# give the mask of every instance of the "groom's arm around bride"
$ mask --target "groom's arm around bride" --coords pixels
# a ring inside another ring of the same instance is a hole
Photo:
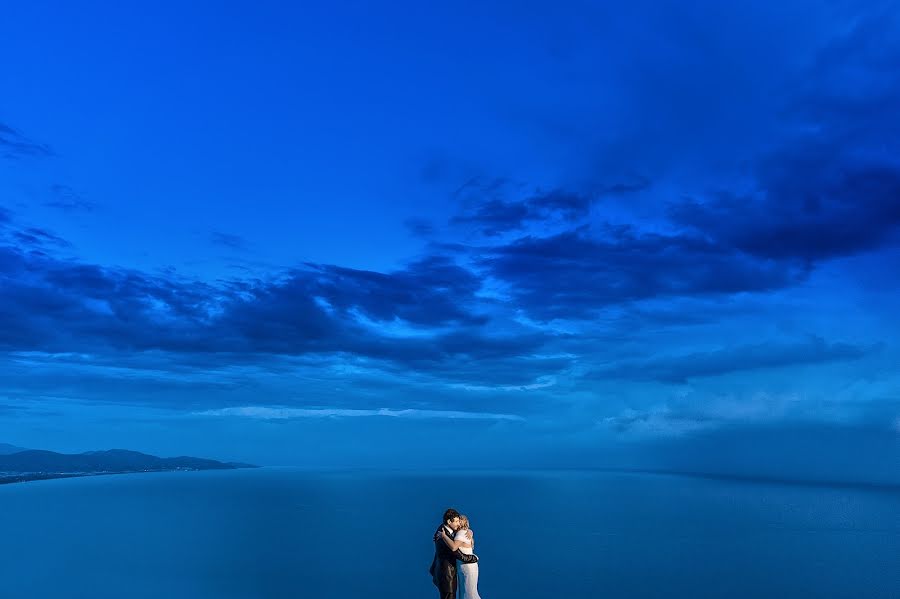
[[[443,531],[444,527],[440,526],[435,533],[433,539],[436,545],[436,557],[438,553],[438,549],[442,548],[455,557],[455,559],[463,563],[476,563],[478,559],[477,555],[464,553],[459,549],[454,550],[448,545],[444,539]]]

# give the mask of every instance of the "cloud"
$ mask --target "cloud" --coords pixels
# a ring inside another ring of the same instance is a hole
[[[588,376],[595,378],[603,378],[637,380],[653,380],[666,383],[684,384],[693,379],[717,376],[725,374],[771,368],[779,368],[860,359],[875,349],[843,343],[829,343],[819,337],[813,336],[808,339],[797,343],[767,343],[739,346],[706,352],[699,352],[674,356],[663,356],[632,362],[624,362],[591,371]]]
[[[0,244],[4,243],[4,237],[11,247],[20,246],[27,248],[31,251],[39,254],[54,249],[72,247],[69,242],[50,231],[40,227],[21,225],[11,211],[0,206]]]
[[[708,199],[675,205],[671,211],[674,221],[699,232],[715,242],[764,259],[818,261],[870,251],[900,241],[900,115],[895,107],[900,104],[900,43],[895,33],[900,25],[900,15],[896,11],[876,12],[855,21],[845,34],[837,36],[817,56],[799,89],[793,93],[784,114],[791,120],[784,138],[774,149],[759,156],[753,167],[756,188],[751,192],[721,190]]]
[[[628,408],[614,415],[597,420],[598,428],[636,437],[681,437],[709,431],[726,430],[730,427],[751,427],[828,425],[889,432],[891,423],[900,410],[900,403],[896,400],[881,400],[875,399],[852,401],[840,398],[811,397],[800,393],[778,393],[757,392],[748,394],[726,394],[710,397],[693,394],[671,399],[667,402],[642,408]]]
[[[16,230],[12,234],[16,242],[22,245],[34,247],[54,246],[59,247],[68,247],[72,244],[49,231],[36,227],[28,227],[28,228]]]
[[[313,280],[310,290],[316,297],[321,297],[330,309],[346,314],[351,310],[357,310],[368,318],[384,322],[399,319],[414,325],[430,326],[459,325],[479,325],[487,323],[488,317],[476,312],[478,302],[476,296],[481,286],[481,280],[476,274],[458,265],[448,256],[432,255],[414,261],[401,271],[383,273],[353,269],[330,265],[308,265],[320,276],[310,275]]]
[[[898,241],[900,226],[900,165],[872,159],[859,160],[834,156],[834,148],[819,147],[824,141],[820,140],[808,145],[794,148],[773,159],[778,172],[767,172],[762,182],[764,195],[758,198],[722,192],[706,203],[683,203],[672,208],[674,220],[721,245],[759,258],[781,261],[801,260],[810,263],[872,250]]]
[[[24,157],[39,157],[52,156],[53,152],[49,146],[32,141],[11,127],[0,122],[0,156],[9,159],[16,159]]]
[[[193,413],[200,416],[231,416],[270,420],[305,418],[339,418],[382,417],[401,418],[418,420],[425,419],[458,419],[483,420],[524,421],[522,417],[517,415],[443,410],[397,409],[382,408],[378,409],[316,408],[295,408],[280,406],[243,406],[201,411]]]
[[[842,34],[818,53],[822,40],[834,36],[835,22],[815,23],[782,12],[769,24],[757,10],[730,12],[722,27],[708,28],[704,10],[671,7],[651,10],[672,61],[659,62],[659,45],[596,35],[591,40],[635,49],[626,64],[615,64],[613,53],[572,51],[566,70],[574,79],[606,73],[615,85],[603,85],[604,102],[577,84],[543,100],[566,148],[542,147],[537,161],[497,143],[496,177],[470,177],[452,194],[457,212],[441,223],[411,218],[405,226],[428,242],[419,256],[398,268],[381,271],[310,262],[268,276],[206,281],[57,257],[58,238],[45,229],[16,227],[9,212],[0,211],[0,232],[9,245],[0,250],[0,344],[12,367],[47,371],[67,353],[87,355],[65,376],[43,378],[125,394],[126,384],[138,381],[166,402],[189,401],[193,384],[202,407],[227,405],[231,416],[268,396],[259,417],[375,416],[384,405],[448,414],[458,397],[480,402],[471,410],[502,415],[542,409],[544,418],[578,424],[600,420],[607,429],[690,434],[742,421],[773,421],[841,412],[835,405],[774,393],[723,400],[716,385],[760,385],[819,364],[839,365],[819,380],[796,383],[804,390],[836,380],[846,368],[864,376],[888,376],[868,371],[892,322],[884,313],[861,314],[871,328],[857,332],[821,305],[803,314],[811,299],[850,304],[840,258],[883,250],[897,243],[900,224],[899,116],[900,86],[895,22],[876,18],[840,21]],[[434,163],[422,173],[432,190],[481,170]],[[695,403],[663,400],[647,392],[688,384],[703,388]],[[316,388],[309,405],[292,404],[293,387],[273,398],[274,379]],[[54,186],[60,210],[86,209],[68,187]],[[213,232],[211,243],[236,250],[247,246],[239,235]],[[515,164],[531,166],[547,158],[532,182],[521,184]],[[646,11],[632,9],[620,18],[648,22]],[[538,119],[527,108],[523,111],[533,127]],[[879,318],[888,324],[872,333]]]
[[[474,210],[454,218],[452,222],[456,224],[476,224],[483,234],[490,236],[494,236],[522,228],[525,221],[528,217],[527,207],[520,203],[507,202],[500,200],[491,200],[477,206]]]
[[[546,320],[557,318],[590,318],[606,306],[660,297],[693,297],[707,295],[769,291],[783,288],[802,280],[808,274],[802,265],[761,259],[712,243],[700,237],[678,234],[644,233],[630,226],[608,227],[599,236],[584,226],[547,237],[526,236],[509,243],[484,249],[476,261],[488,275],[501,282],[516,301],[532,318]]]
[[[469,226],[489,240],[485,245],[456,246],[457,253],[470,256],[478,271],[497,284],[532,320],[592,319],[608,307],[658,298],[721,297],[784,290],[804,283],[823,262],[900,245],[900,114],[892,107],[900,105],[900,44],[891,33],[897,31],[898,14],[871,14],[861,18],[817,52],[798,83],[786,90],[782,105],[768,107],[782,119],[770,143],[742,148],[743,171],[724,180],[708,172],[657,191],[646,176],[629,183],[595,186],[591,194],[557,191],[533,194],[505,179],[470,178],[456,193],[461,212],[451,219],[451,225]],[[613,202],[607,195],[658,192],[644,203]],[[441,246],[452,252],[452,243]]]
[[[547,191],[524,192],[521,185],[515,185],[504,179],[489,180],[473,179],[466,183],[454,194],[460,203],[460,212],[451,219],[450,225],[470,225],[483,235],[493,237],[524,229],[530,224],[538,223],[547,224],[556,222],[566,224],[578,222],[587,217],[591,211],[592,199],[590,195],[558,189]],[[508,196],[519,196],[512,199]]]
[[[562,364],[559,360],[535,360],[530,358],[548,339],[536,331],[507,331],[491,326],[490,318],[478,312],[480,279],[447,257],[433,256],[414,261],[401,270],[383,273],[310,263],[268,279],[228,280],[215,285],[167,273],[151,274],[132,269],[114,268],[57,258],[47,253],[0,246],[0,274],[5,292],[0,296],[0,348],[10,352],[71,352],[113,356],[122,352],[168,352],[182,357],[206,353],[228,363],[240,355],[261,363],[273,355],[349,355],[381,362],[388,371],[392,368],[476,384],[527,385]]]

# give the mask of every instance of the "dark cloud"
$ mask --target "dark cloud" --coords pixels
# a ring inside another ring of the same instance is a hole
[[[554,190],[549,192],[537,192],[523,201],[529,211],[529,219],[539,221],[551,219],[558,217],[565,221],[576,222],[588,215],[590,211],[592,200],[587,195],[560,190]]]
[[[24,157],[41,156],[50,156],[54,153],[49,146],[32,141],[14,129],[0,122],[0,156],[9,159],[15,159]]]
[[[534,384],[540,378],[560,373],[572,365],[573,357],[537,357],[532,355],[547,343],[547,336],[538,333],[511,335],[489,335],[473,329],[467,329],[439,336],[430,347],[416,348],[418,353],[406,357],[396,364],[395,375],[410,377],[410,370],[448,382],[469,383],[492,386],[525,386]]]
[[[48,249],[72,247],[70,243],[47,229],[23,225],[17,221],[12,212],[0,206],[0,244],[6,238],[7,242],[19,246],[28,248],[31,252],[40,253]]]
[[[518,304],[536,318],[586,318],[608,305],[660,297],[693,296],[779,289],[802,279],[806,272],[801,265],[760,259],[708,241],[698,236],[642,233],[630,226],[608,227],[598,236],[585,225],[574,230],[543,238],[530,236],[485,250],[478,262],[490,276],[505,283]]]
[[[696,297],[779,290],[803,282],[821,262],[900,243],[900,110],[900,43],[890,34],[897,30],[896,14],[889,20],[878,14],[860,20],[815,56],[806,80],[791,89],[782,112],[784,133],[746,163],[752,181],[668,203],[654,218],[647,218],[647,206],[625,225],[613,225],[629,207],[590,201],[590,196],[557,191],[530,195],[503,179],[469,181],[456,193],[462,208],[452,223],[472,226],[489,238],[516,232],[518,239],[468,250],[486,275],[502,283],[513,300],[535,319],[590,318],[607,306],[657,298]],[[632,182],[601,186],[592,193],[600,198],[649,190],[651,180],[639,176]],[[557,224],[551,235],[537,225]],[[859,84],[847,86],[848,77]]]
[[[455,224],[475,224],[484,235],[495,236],[511,231],[521,229],[528,218],[528,210],[524,203],[516,202],[509,202],[497,199],[491,199],[464,213],[453,218],[451,222]]]
[[[482,234],[491,237],[524,229],[528,224],[552,222],[571,223],[580,221],[589,215],[592,199],[588,195],[562,190],[524,192],[520,186],[515,186],[503,179],[484,181],[473,179],[464,184],[454,195],[460,200],[461,212],[451,219],[451,224],[472,226]]]
[[[671,210],[674,221],[702,233],[717,243],[766,259],[783,260],[800,259],[812,262],[869,251],[900,240],[900,110],[900,43],[896,35],[899,16],[893,12],[861,18],[843,36],[839,36],[818,55],[802,89],[793,96],[785,115],[793,121],[789,131],[800,131],[760,158],[754,168],[758,190],[752,193],[723,191],[706,200],[682,203]]]
[[[661,382],[683,384],[693,379],[768,368],[776,368],[860,359],[875,349],[843,343],[829,343],[819,337],[812,337],[796,344],[768,343],[739,346],[706,352],[699,352],[669,357],[657,357],[649,359],[615,364],[589,373],[590,378],[640,380],[653,380]]]
[[[777,167],[772,165],[766,181],[766,194],[762,199],[723,193],[707,203],[685,203],[673,208],[673,220],[711,238],[716,243],[760,258],[780,261],[801,260],[811,264],[819,261],[875,249],[896,241],[900,225],[900,167],[886,164],[856,164],[852,161],[823,156],[822,149],[796,148],[793,152],[782,155]]]
[[[356,309],[371,320],[391,321],[397,318],[416,325],[430,326],[447,325],[479,325],[487,322],[487,317],[474,312],[476,301],[475,295],[481,286],[481,279],[470,271],[457,265],[452,259],[442,256],[430,256],[409,264],[404,270],[387,274],[328,265],[309,265],[324,276],[317,278],[313,293],[327,301],[330,307],[343,313]]]
[[[212,285],[167,274],[160,275],[60,260],[49,255],[4,246],[0,250],[0,275],[4,287],[0,299],[0,347],[7,351],[91,352],[100,355],[157,350],[182,355],[213,353],[226,363],[245,355],[250,362],[265,362],[267,355],[344,354],[393,363],[427,374],[440,374],[459,381],[471,375],[473,380],[525,384],[558,364],[534,361],[535,369],[516,371],[503,363],[534,352],[546,341],[541,334],[515,335],[492,334],[483,329],[489,319],[475,312],[474,294],[480,287],[479,279],[447,258],[434,256],[413,263],[394,273],[381,273],[314,264],[287,272],[274,280],[231,280]],[[398,323],[417,329],[409,335],[388,330]],[[495,373],[479,368],[491,363]]]
[[[69,242],[46,230],[35,227],[28,227],[28,228],[17,230],[13,232],[13,237],[19,244],[34,247],[39,247],[49,245],[60,247],[66,247],[70,246]]]

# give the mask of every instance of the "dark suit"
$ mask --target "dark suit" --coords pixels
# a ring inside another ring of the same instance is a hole
[[[477,556],[451,550],[441,536],[441,527],[448,531],[448,536],[453,536],[453,531],[444,525],[437,529],[434,537],[435,553],[433,561],[429,571],[432,576],[433,582],[438,588],[441,599],[455,599],[458,587],[457,568],[457,560],[466,563],[474,563],[478,561]]]

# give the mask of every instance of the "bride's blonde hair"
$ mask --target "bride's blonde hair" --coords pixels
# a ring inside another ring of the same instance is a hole
[[[460,529],[469,529],[469,521],[466,515],[460,515]]]

